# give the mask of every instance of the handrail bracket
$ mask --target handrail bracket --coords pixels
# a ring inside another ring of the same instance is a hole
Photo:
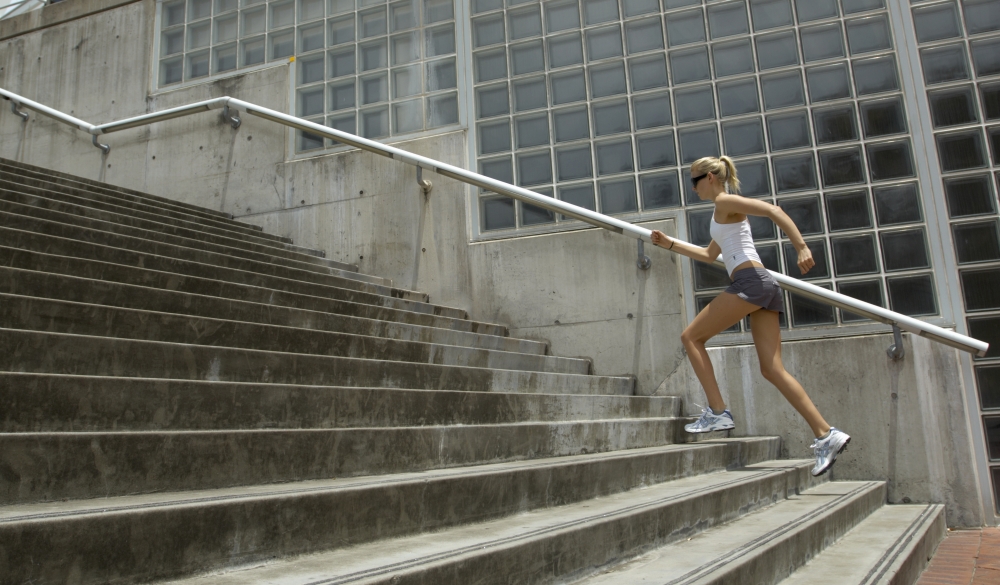
[[[637,251],[637,267],[641,270],[648,270],[651,266],[652,263],[650,258],[644,252],[644,240],[638,238]]]
[[[905,356],[905,351],[902,342],[901,331],[898,325],[894,324],[892,326],[893,329],[894,343],[887,348],[886,353],[893,361],[897,361],[901,359]]]
[[[11,101],[11,111],[15,114],[19,116],[23,119],[23,122],[27,122],[29,118],[28,113],[20,111],[18,108],[18,103],[12,100]]]
[[[98,135],[94,134],[92,137],[92,142],[94,146],[102,150],[105,155],[109,154],[111,149],[110,145],[98,143]]]
[[[425,196],[429,194],[433,187],[433,183],[428,179],[423,179],[423,167],[419,166],[416,166],[416,172],[417,182],[423,191]]]
[[[235,111],[235,115],[231,115],[231,111],[228,105],[223,107],[223,116],[232,127],[234,129],[238,129],[241,125],[242,121],[239,115],[238,109]]]

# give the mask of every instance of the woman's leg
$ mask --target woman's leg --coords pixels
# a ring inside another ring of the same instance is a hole
[[[784,369],[781,358],[779,316],[777,312],[762,309],[751,314],[751,322],[752,334],[758,355],[762,375],[778,388],[791,405],[803,416],[812,429],[816,438],[826,434],[830,428],[799,382]]]
[[[736,295],[724,292],[719,295],[695,317],[682,333],[681,339],[694,370],[704,390],[710,407],[717,412],[724,410],[726,406],[719,389],[711,362],[705,348],[705,343],[711,338],[739,321],[753,311],[759,312],[760,307],[744,300]]]

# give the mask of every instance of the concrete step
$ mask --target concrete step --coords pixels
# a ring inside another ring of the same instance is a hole
[[[0,433],[0,505],[196,489],[206,489],[403,472],[658,446],[685,441],[687,433],[682,428],[689,418],[656,418],[557,422],[547,421],[499,425],[459,425],[374,428],[111,432]]]
[[[624,492],[654,484],[761,462],[775,455],[781,446],[777,437],[724,442],[678,445],[614,452],[349,479],[321,480],[279,485],[117,497],[106,499],[0,507],[0,542],[5,542],[5,557],[15,582],[65,582],[84,583],[129,583],[238,566],[266,560],[430,532]]]
[[[79,197],[14,184],[0,180],[0,199],[9,202],[11,211],[18,212],[14,205],[32,206],[50,212],[50,219],[63,221],[53,213],[65,213],[75,217],[85,217],[132,227],[152,230],[218,245],[245,249],[251,251],[295,259],[304,256],[323,260],[325,252],[300,247],[273,240],[262,239],[258,237],[211,227],[200,224],[134,210]],[[350,271],[357,271],[356,265],[326,261],[327,265]]]
[[[583,375],[591,374],[591,360],[446,345],[288,326],[257,323],[73,302],[0,293],[0,328],[181,344],[203,347],[232,348],[409,363]]]
[[[134,200],[150,205],[154,205],[167,209],[174,209],[190,215],[199,216],[228,223],[250,229],[261,230],[261,227],[234,220],[231,214],[181,202],[147,193],[84,178],[74,175],[7,159],[0,158],[0,172],[32,177],[60,184],[94,191],[98,191],[118,197],[125,200]]]
[[[511,352],[541,356],[547,354],[547,343],[411,324],[403,322],[367,318],[209,296],[33,271],[0,267],[0,294],[59,300],[110,307],[137,309],[170,314],[333,332],[390,339]]]
[[[286,584],[386,584],[401,585],[441,583],[525,584],[561,582],[583,571],[588,571],[655,545],[690,537],[717,524],[727,522],[782,499],[815,483],[808,473],[809,461],[771,461],[723,472],[683,478],[643,488],[556,507],[534,510],[505,518],[442,530],[434,533],[383,540],[284,560],[248,559],[246,568],[210,573],[178,581],[186,585],[279,583]]]
[[[445,316],[436,314],[457,312],[440,306],[238,271],[160,257],[143,255],[101,246],[84,244],[79,247],[112,262],[57,255],[0,246],[0,266],[9,266],[7,277],[18,279],[8,285],[32,291],[34,296],[83,301],[99,298],[103,305],[124,305],[128,303],[142,303],[140,299],[119,299],[98,291],[96,282],[104,282],[100,290],[115,290],[115,283],[141,287],[144,293],[152,295],[154,289],[276,307],[285,307],[385,321],[502,337],[509,333],[504,326],[467,320],[462,316]],[[44,237],[24,232],[12,232],[21,238],[17,243],[29,246],[48,246],[59,251],[69,251],[71,240],[44,241]],[[62,276],[84,279],[95,291],[76,291],[71,288],[81,283],[73,280],[61,281]]]
[[[74,375],[310,385],[423,389],[457,389],[478,392],[517,392],[555,394],[634,395],[634,377],[596,376],[405,362],[197,345],[8,329],[0,329],[0,372],[48,373]]]
[[[78,376],[43,374],[0,373],[0,432],[160,431],[165,430],[278,429],[468,425],[494,425],[530,422],[681,417],[678,397],[465,392],[458,390],[422,390],[383,388],[316,386]]]
[[[356,272],[356,268],[313,256],[298,254],[287,256],[208,242],[203,239],[176,236],[159,231],[136,228],[110,221],[101,221],[67,213],[51,211],[37,207],[12,203],[0,198],[0,224],[16,229],[21,229],[103,243],[119,243],[139,241],[159,245],[161,250],[177,249],[181,255],[195,253],[215,258],[214,263],[225,265],[235,262],[246,262],[284,267],[295,270],[333,276],[345,280],[368,283],[385,288],[391,287],[391,280]],[[173,256],[170,252],[160,252]]]
[[[626,562],[604,569],[599,574],[573,582],[582,585],[603,585],[615,583],[669,583],[673,585],[771,585],[783,579],[884,504],[886,497],[885,482],[833,482],[812,488],[773,506],[681,541],[648,552]],[[833,573],[822,579],[818,583],[841,583]]]
[[[943,505],[891,505],[880,508],[844,536],[786,579],[781,581],[781,585],[808,585],[834,582],[830,577],[836,575],[836,583],[847,585],[910,585],[915,584],[947,532]]]

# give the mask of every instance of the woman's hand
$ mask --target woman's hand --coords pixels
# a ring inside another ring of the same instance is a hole
[[[666,248],[670,248],[672,244],[672,240],[662,232],[658,230],[653,230],[651,236],[651,240],[653,244],[662,247]]]
[[[798,250],[798,256],[797,263],[802,274],[806,274],[811,268],[815,266],[815,261],[808,246],[804,245],[801,249]]]

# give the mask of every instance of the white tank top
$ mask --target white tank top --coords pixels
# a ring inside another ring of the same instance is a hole
[[[744,218],[743,222],[722,224],[716,222],[713,215],[710,224],[710,234],[713,240],[718,243],[721,248],[721,252],[727,271],[731,276],[735,268],[741,264],[750,261],[761,262],[753,243],[751,229],[748,220]]]

